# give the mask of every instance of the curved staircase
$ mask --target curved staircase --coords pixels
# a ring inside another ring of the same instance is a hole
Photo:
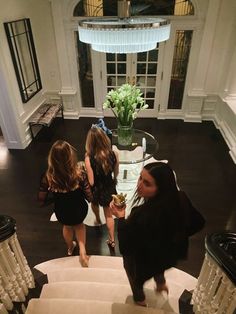
[[[35,269],[47,275],[48,283],[43,285],[39,299],[31,299],[27,308],[26,314],[72,314],[76,313],[87,314],[93,313],[100,314],[130,314],[179,313],[178,304],[179,298],[184,290],[193,290],[197,284],[197,279],[182,271],[175,268],[172,268],[165,273],[169,290],[169,296],[162,294],[155,294],[154,289],[154,281],[151,280],[145,283],[145,291],[147,302],[149,307],[145,308],[134,305],[131,291],[123,266],[121,257],[99,256],[90,256],[89,268],[81,268],[78,256],[74,256],[51,260],[37,265],[36,264]]]

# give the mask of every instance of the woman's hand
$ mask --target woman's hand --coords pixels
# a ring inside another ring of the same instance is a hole
[[[122,206],[124,207],[119,207],[114,204],[114,201],[111,201],[109,206],[110,206],[112,214],[113,215],[118,218],[125,218],[125,213],[126,205]]]

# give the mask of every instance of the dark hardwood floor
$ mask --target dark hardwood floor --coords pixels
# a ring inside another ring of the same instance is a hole
[[[212,122],[194,123],[187,123],[177,120],[137,119],[135,123],[135,127],[146,131],[154,135],[160,144],[156,159],[168,159],[171,166],[176,172],[180,187],[187,192],[193,202],[206,218],[207,222],[205,229],[191,238],[188,260],[180,263],[177,267],[195,276],[198,276],[204,256],[204,239],[207,234],[228,229],[236,231],[236,167],[228,153],[228,148],[221,135]],[[46,157],[53,142],[58,139],[64,139],[68,141],[78,149],[79,158],[83,160],[86,134],[92,123],[96,123],[97,118],[81,118],[77,120],[62,120],[58,117],[51,127],[49,132],[42,131],[32,143],[24,150],[11,150],[0,162],[0,188],[1,214],[9,215],[16,219],[17,225],[17,234],[25,255],[31,267],[41,262],[54,258],[65,256],[66,249],[61,232],[61,226],[56,222],[50,222],[49,219],[52,213],[53,205],[43,207],[39,206],[36,199],[40,176],[46,167]],[[107,255],[112,254],[119,255],[118,246],[115,252],[110,252],[105,242],[107,235],[106,227],[99,229],[92,227],[87,227],[87,249],[89,254]],[[112,118],[105,118],[106,125],[111,128],[116,128],[116,121]]]

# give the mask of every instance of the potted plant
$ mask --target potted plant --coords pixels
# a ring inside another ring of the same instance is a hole
[[[106,99],[103,105],[104,109],[110,108],[117,119],[118,125],[117,129],[118,137],[118,143],[121,145],[130,145],[132,142],[132,134],[133,122],[137,117],[137,116],[140,111],[148,108],[148,106],[145,102],[143,96],[142,98],[142,93],[139,88],[134,85],[127,84],[123,84],[118,89],[114,90],[113,89],[106,95]]]

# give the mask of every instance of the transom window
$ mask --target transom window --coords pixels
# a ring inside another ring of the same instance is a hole
[[[140,15],[160,15],[177,16],[194,15],[194,6],[190,0],[131,0],[131,15],[137,16]],[[73,16],[117,16],[117,0],[80,0],[76,6],[73,13]]]

